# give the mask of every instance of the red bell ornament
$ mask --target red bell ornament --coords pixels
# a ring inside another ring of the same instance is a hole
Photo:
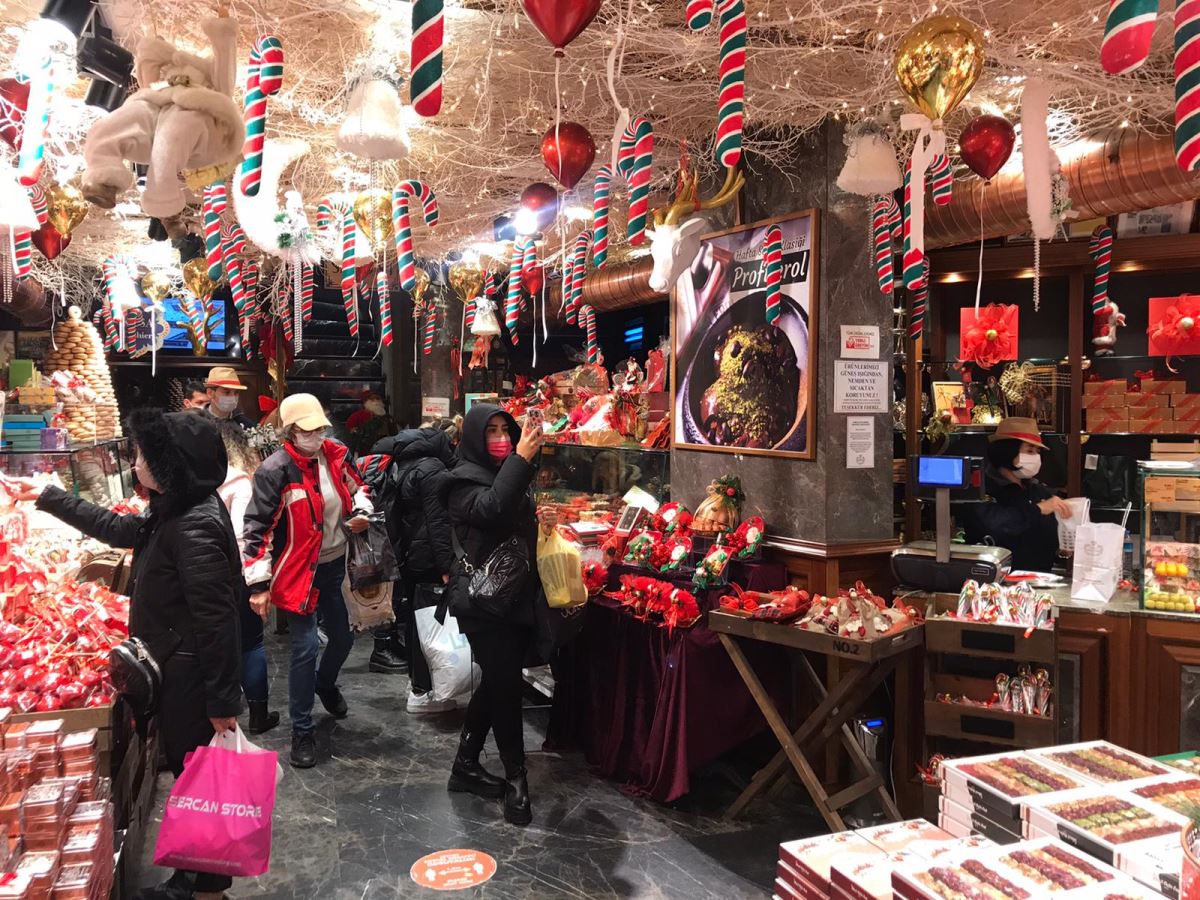
[[[563,122],[556,126],[551,126],[544,135],[541,144],[542,159],[550,173],[567,190],[572,189],[590,168],[595,159],[596,147],[593,137],[584,126],[573,122]]]
[[[563,56],[566,47],[592,22],[600,8],[602,0],[522,0],[522,4],[531,22],[555,48],[555,56]]]
[[[1015,144],[1015,132],[1011,123],[1003,117],[992,115],[980,115],[967,124],[959,135],[959,149],[962,160],[969,168],[986,181],[994,177],[1008,160]]]

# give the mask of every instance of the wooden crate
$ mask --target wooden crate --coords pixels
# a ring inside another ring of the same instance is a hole
[[[1021,747],[1037,747],[1055,744],[1056,721],[1053,717],[1031,716],[994,708],[978,707],[927,700],[925,704],[925,731],[927,735]]]
[[[1024,626],[980,623],[960,620],[932,618],[926,621],[926,648],[929,653],[946,653],[1044,664],[1051,667],[1056,663],[1054,633],[1052,629],[1036,628],[1026,638]]]
[[[1154,440],[1151,445],[1151,460],[1176,461],[1188,462],[1200,456],[1200,441],[1184,442],[1171,442]]]

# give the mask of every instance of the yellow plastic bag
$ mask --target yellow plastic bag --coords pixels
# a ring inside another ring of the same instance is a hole
[[[538,533],[537,564],[539,573],[548,604],[552,608],[572,607],[584,604],[587,599],[587,590],[583,580],[579,550],[565,539],[554,529],[548,537],[540,527]]]

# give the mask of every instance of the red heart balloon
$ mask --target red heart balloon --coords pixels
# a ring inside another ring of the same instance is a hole
[[[71,235],[63,235],[49,223],[32,233],[32,242],[47,259],[52,260],[68,247],[71,241]]]
[[[532,296],[537,297],[541,292],[544,282],[544,271],[542,266],[538,265],[534,265],[522,270],[521,275],[522,284],[525,288]]]
[[[594,19],[601,5],[602,0],[523,0],[523,6],[530,20],[550,43],[556,48],[555,56],[564,56],[564,48],[574,40]]]
[[[542,139],[541,150],[543,161],[552,175],[568,190],[575,186],[594,162],[596,151],[595,143],[589,131],[582,125],[572,122],[562,122],[557,127],[551,126]]]
[[[28,82],[21,83],[14,78],[0,79],[0,136],[14,151],[19,151],[24,117],[28,102],[30,86]]]
[[[967,124],[960,134],[959,141],[960,156],[970,169],[988,182],[1003,166],[1010,156],[1015,142],[1015,132],[1013,126],[1003,117],[992,115],[980,115]]]

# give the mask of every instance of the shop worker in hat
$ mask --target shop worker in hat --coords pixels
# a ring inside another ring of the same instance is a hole
[[[264,461],[254,475],[252,496],[244,517],[242,558],[245,580],[251,591],[250,607],[264,619],[271,603],[287,616],[291,646],[289,677],[289,708],[292,730],[291,765],[304,769],[316,764],[312,709],[317,696],[328,713],[338,720],[347,717],[348,706],[336,682],[354,641],[342,592],[346,571],[347,529],[359,534],[369,527],[367,516],[374,511],[363,480],[346,446],[325,436],[331,426],[317,397],[307,393],[286,397],[279,406],[284,445]],[[318,664],[317,611],[329,640]]]
[[[242,394],[248,389],[241,382],[237,372],[234,368],[226,366],[218,366],[211,369],[205,384],[209,400],[206,410],[209,415],[218,420],[233,420],[245,428],[255,427],[256,423],[240,411],[239,404]]]
[[[991,543],[1011,550],[1013,569],[1050,572],[1058,556],[1058,532],[1055,514],[1070,519],[1072,508],[1037,479],[1041,466],[1041,451],[1047,450],[1033,418],[1010,417],[1001,421],[989,439],[985,471],[985,489],[993,502],[965,506],[962,516],[968,542],[974,544]]]

